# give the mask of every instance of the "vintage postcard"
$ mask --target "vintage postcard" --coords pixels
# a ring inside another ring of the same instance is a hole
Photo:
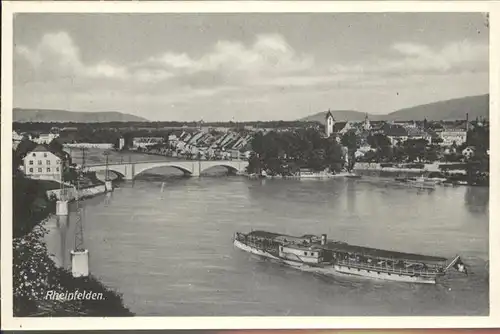
[[[499,230],[493,221],[498,180],[493,142],[498,119],[499,42],[494,39],[500,7],[490,2],[408,3],[364,2],[303,2],[39,3],[5,2],[2,17],[2,324],[8,328],[214,328],[492,327],[500,318],[495,273]]]

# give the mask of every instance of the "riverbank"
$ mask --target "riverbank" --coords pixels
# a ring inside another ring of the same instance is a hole
[[[115,291],[104,286],[98,279],[91,275],[85,278],[74,278],[68,270],[58,267],[51,258],[44,240],[44,236],[47,232],[44,225],[47,220],[55,211],[54,201],[48,199],[39,181],[25,179],[22,175],[15,178],[22,178],[21,182],[27,185],[23,192],[16,194],[16,188],[14,188],[14,208],[13,269],[13,313],[15,317],[56,316],[133,316],[134,314],[124,306],[121,295]],[[24,212],[30,212],[27,216]]]
[[[479,186],[489,186],[489,172],[478,173],[479,169],[477,165],[469,165],[466,163],[440,163],[436,162],[431,164],[410,164],[374,163],[356,163],[354,167],[354,172],[359,175],[365,176],[382,177],[410,177],[427,176],[440,179],[445,179],[444,184]]]
[[[259,179],[263,178],[270,179],[324,179],[339,178],[353,176],[356,174],[344,172],[335,174],[331,173],[318,172],[318,173],[303,174],[293,175],[266,175],[266,176],[255,174],[250,174],[244,175],[251,179]]]
[[[425,164],[421,164],[421,168],[412,168],[401,166],[394,164],[387,164],[375,163],[357,162],[354,166],[354,171],[375,171],[398,172],[421,172],[419,173],[428,172],[440,172],[440,163]]]

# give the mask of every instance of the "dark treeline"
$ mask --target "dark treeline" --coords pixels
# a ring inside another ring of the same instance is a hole
[[[278,129],[279,128],[298,128],[317,127],[322,125],[318,122],[314,121],[302,121],[298,120],[290,121],[276,120],[278,121],[246,121],[236,122],[232,121],[226,122],[211,122],[189,121],[151,121],[129,122],[92,122],[88,123],[70,122],[13,122],[13,129],[22,132],[41,132],[45,133],[49,132],[54,128],[62,129],[63,128],[74,128],[79,129],[87,127],[95,129],[106,129],[110,130],[115,129],[146,129],[150,130],[168,128],[183,128],[181,127],[195,128],[201,126],[235,128],[241,128],[247,126],[258,128]],[[438,121],[416,120],[407,122],[413,122],[417,125],[429,129],[438,129],[442,128],[442,124],[455,125],[463,124],[463,120],[449,121]],[[386,121],[380,120],[375,120],[372,124],[383,123]],[[471,121],[472,125],[478,121]]]
[[[176,128],[189,127],[193,128],[201,126],[216,127],[239,128],[247,126],[262,128],[298,128],[312,126],[318,126],[319,122],[289,121],[258,121],[230,122],[206,122],[202,123],[194,121],[189,122],[167,121],[145,122],[102,122],[88,123],[66,122],[13,122],[13,129],[22,132],[40,132],[47,133],[56,128],[60,129],[67,128],[75,128],[79,130],[88,127],[95,129],[151,129],[151,130],[167,128]]]
[[[264,135],[260,133],[256,134],[252,140],[251,145],[254,152],[249,160],[248,173],[260,173],[263,169],[273,175],[289,175],[296,172],[300,168],[308,168],[318,172],[326,169],[337,172],[341,170],[344,166],[344,153],[340,144],[336,142],[335,138],[324,138],[321,133],[313,129],[300,129],[295,131],[281,132],[272,131]]]

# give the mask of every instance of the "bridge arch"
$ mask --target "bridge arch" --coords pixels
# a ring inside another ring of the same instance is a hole
[[[104,166],[98,166],[100,167],[95,167],[89,168],[90,173],[91,172],[95,172],[96,176],[99,180],[104,181],[106,177],[106,167]],[[108,176],[114,175],[116,178],[121,179],[125,179],[126,177],[122,170],[112,168],[108,168]],[[112,176],[111,179],[113,179]]]
[[[135,178],[139,175],[147,171],[155,168],[168,167],[174,168],[184,173],[184,175],[189,176],[193,175],[193,170],[187,166],[186,166],[181,163],[169,162],[164,162],[166,163],[148,164],[143,166],[140,164],[136,165],[134,174],[133,178]]]
[[[200,170],[200,174],[204,173],[208,170],[217,167],[223,167],[227,169],[229,171],[235,173],[240,171],[240,170],[236,164],[220,162],[221,163],[217,162],[219,163],[215,163],[202,166],[204,167]]]
[[[108,173],[112,173],[115,174],[116,177],[120,179],[124,179],[125,177],[125,175],[119,171],[112,169],[108,169]],[[102,172],[105,176],[106,173],[104,168],[103,170],[98,171],[98,172]],[[97,173],[96,174],[97,176]]]

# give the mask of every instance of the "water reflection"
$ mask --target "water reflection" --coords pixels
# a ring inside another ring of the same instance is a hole
[[[354,182],[356,181],[348,180],[347,183],[347,210],[354,213],[356,209],[356,192]]]
[[[56,263],[59,262],[58,265],[66,269],[67,264],[66,257],[66,253],[67,249],[66,242],[68,236],[69,220],[69,216],[57,216],[57,220],[56,224],[57,228],[57,233],[59,237],[59,245],[58,254],[54,254],[55,256]]]
[[[465,205],[469,212],[473,214],[484,214],[488,212],[489,202],[489,187],[467,187],[465,194]]]

